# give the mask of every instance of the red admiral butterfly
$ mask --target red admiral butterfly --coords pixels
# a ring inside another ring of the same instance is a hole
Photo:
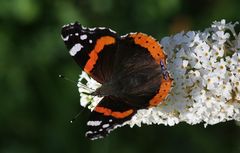
[[[135,113],[140,109],[145,109],[156,106],[164,100],[169,92],[171,87],[172,81],[166,69],[166,57],[160,44],[152,37],[142,33],[130,33],[123,36],[118,36],[116,32],[108,28],[101,27],[93,28],[87,28],[82,26],[76,22],[63,26],[61,35],[68,49],[70,54],[83,70],[96,80],[103,85],[91,94],[94,96],[105,96],[93,110],[87,123],[88,129],[85,135],[92,140],[105,137],[111,131],[119,127],[123,126],[126,121],[130,120]]]

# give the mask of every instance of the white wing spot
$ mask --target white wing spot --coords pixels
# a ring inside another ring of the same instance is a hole
[[[97,28],[95,27],[93,28],[87,28],[91,31],[93,31]]]
[[[69,52],[71,56],[75,56],[77,52],[78,52],[84,47],[79,43],[76,44],[71,48]]]
[[[99,136],[91,138],[91,140],[94,140],[104,138],[103,136],[99,135]]]
[[[105,124],[101,126],[104,128],[106,128],[110,126],[109,124]]]
[[[137,34],[137,32],[130,32],[130,34]]]
[[[87,35],[85,34],[83,35],[82,36],[81,34],[80,39],[83,40],[87,39]]]
[[[109,28],[110,32],[115,33],[117,33],[115,31]]]
[[[124,34],[126,35],[122,35],[121,38],[124,38],[128,36],[128,34]]]
[[[122,127],[124,125],[118,125],[114,126],[111,130],[110,128],[107,132],[109,133],[115,129],[119,127]]]
[[[63,37],[61,34],[61,38],[65,41],[68,41],[69,37],[70,36]]]
[[[89,43],[92,43],[92,40],[90,38]]]
[[[94,133],[91,131],[89,131],[84,134],[86,135]]]
[[[89,126],[99,126],[100,125],[102,121],[88,121],[87,124]]]
[[[80,33],[75,33],[75,36],[78,36],[79,34]]]
[[[80,27],[85,30],[86,29],[88,29],[86,27],[82,26]]]
[[[66,24],[61,27],[64,28],[70,25],[68,24]]]

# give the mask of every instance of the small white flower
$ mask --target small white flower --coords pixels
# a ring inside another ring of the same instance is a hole
[[[231,79],[233,88],[235,92],[240,92],[240,79],[237,77],[232,77]]]
[[[224,99],[228,100],[232,98],[231,94],[232,90],[232,87],[230,83],[229,82],[225,83],[221,83],[219,84],[217,89],[219,89],[215,91],[215,95],[217,96],[221,96],[222,99],[224,100]]]
[[[213,72],[213,73],[220,74],[219,76],[221,77],[225,77],[226,69],[227,62],[224,61],[224,59],[221,59],[220,62],[216,63],[216,68]]]
[[[203,86],[207,87],[208,90],[215,90],[217,86],[219,80],[218,79],[217,74],[213,73],[209,73],[209,74],[203,76]]]
[[[221,45],[225,43],[226,41],[230,36],[230,34],[228,33],[224,33],[224,31],[218,31],[212,35],[212,39],[217,42],[214,42],[219,45]]]
[[[179,33],[174,36],[173,37],[173,41],[176,45],[181,44],[183,44],[181,43],[187,40],[183,39],[182,40],[184,32],[181,32]]]
[[[186,80],[186,84],[189,86],[193,86],[193,84],[196,84],[201,82],[202,78],[200,76],[200,72],[196,70],[191,70],[188,72],[188,76],[189,76]]]
[[[236,42],[235,40],[234,42],[235,47],[237,50],[240,49],[240,32],[236,38]]]
[[[220,22],[214,21],[211,27],[214,28],[211,30],[215,30],[215,29],[223,31],[224,29],[225,31],[226,25],[226,20],[224,19],[223,18]]]
[[[232,56],[232,63],[236,66],[240,66],[240,49],[237,53],[236,51]]]
[[[224,47],[223,46],[219,46],[214,44],[213,46],[212,44],[212,51],[211,49],[213,56],[213,58],[217,58],[216,59],[220,57],[223,57],[224,53]]]

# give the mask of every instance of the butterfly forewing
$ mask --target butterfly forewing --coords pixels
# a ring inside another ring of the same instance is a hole
[[[117,35],[113,30],[106,28],[87,28],[82,26],[78,22],[74,23],[63,26],[61,35],[69,51],[69,53],[84,71],[86,72],[98,82],[102,83],[109,79],[112,72],[113,67],[113,63],[115,59],[115,55],[117,48],[119,39]]]

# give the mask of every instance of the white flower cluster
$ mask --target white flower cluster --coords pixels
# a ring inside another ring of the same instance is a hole
[[[167,61],[168,63],[167,67],[169,72],[174,80],[174,84],[169,96],[159,106],[148,109],[139,110],[127,124],[131,126],[136,125],[141,126],[141,123],[148,124],[162,124],[172,126],[181,122],[185,122],[189,124],[195,124],[203,122],[205,126],[209,124],[214,124],[230,120],[240,121],[240,32],[238,35],[234,29],[237,23],[227,23],[223,20],[219,22],[213,22],[211,27],[202,32],[198,31],[181,32],[173,36],[162,38],[161,43],[168,57]],[[99,100],[87,95],[82,94],[80,89],[81,97],[81,105],[84,106],[91,101],[91,109],[95,106]],[[97,86],[92,85],[95,81],[83,73],[80,77],[81,81],[83,78],[87,79],[87,86],[95,88]]]
[[[80,96],[80,105],[84,107],[88,107],[89,109],[93,110],[96,105],[100,102],[103,97],[93,96],[89,94],[94,91],[101,86],[101,84],[95,81],[95,80],[88,76],[88,74],[83,71],[81,75],[79,75],[79,80],[77,85],[79,90]],[[87,85],[84,85],[85,84]]]

